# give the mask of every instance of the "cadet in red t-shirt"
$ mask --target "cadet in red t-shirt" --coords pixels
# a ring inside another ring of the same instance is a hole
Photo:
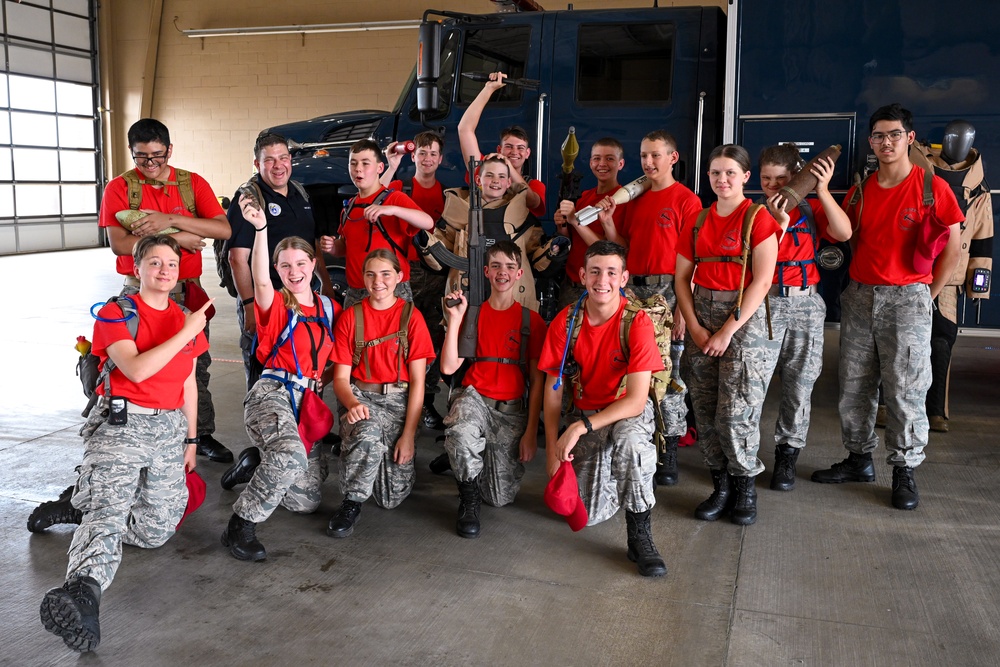
[[[885,438],[888,464],[892,466],[892,506],[909,511],[920,503],[913,470],[924,460],[929,428],[924,401],[932,380],[930,362],[933,301],[954,271],[960,255],[960,224],[965,218],[949,185],[938,176],[929,175],[933,205],[924,204],[928,182],[924,170],[909,161],[909,148],[915,139],[912,114],[897,103],[879,108],[870,119],[870,146],[879,162],[879,169],[863,182],[855,202],[856,187],[849,190],[843,205],[854,227],[852,260],[849,271],[851,282],[842,294],[839,409],[844,443],[850,456],[828,469],[814,472],[811,480],[822,483],[871,482],[876,478],[871,455],[879,443],[874,430],[877,407],[877,388],[881,382],[887,410]]]
[[[584,191],[576,202],[564,200],[553,216],[558,232],[572,240],[566,263],[566,277],[563,282],[559,298],[559,308],[575,303],[585,291],[580,280],[580,271],[583,267],[586,250],[594,242],[605,239],[624,245],[619,233],[627,210],[625,205],[617,207],[613,214],[599,215],[600,224],[580,225],[574,213],[590,206],[595,206],[619,190],[618,174],[624,166],[624,150],[620,142],[614,138],[606,137],[595,142],[591,150],[590,168],[597,180],[597,187]]]
[[[340,507],[330,520],[327,533],[340,539],[351,535],[364,501],[373,496],[378,506],[388,509],[396,507],[409,495],[415,480],[414,458],[415,438],[422,408],[426,365],[435,358],[427,328],[419,311],[395,295],[396,286],[403,278],[400,259],[388,249],[371,251],[363,264],[364,280],[370,296],[347,309],[335,325],[334,389],[341,407],[340,420],[342,438],[340,480],[344,498]],[[363,347],[358,348],[357,341],[364,341]]]
[[[435,222],[409,197],[401,192],[390,192],[384,198],[382,193],[388,190],[378,181],[384,168],[382,151],[372,139],[364,139],[355,143],[350,150],[349,170],[352,181],[358,189],[358,194],[344,209],[336,238],[323,237],[322,250],[336,256],[346,257],[346,275],[348,287],[344,300],[345,310],[367,296],[362,266],[364,259],[372,250],[382,248],[391,251],[401,262],[403,275],[397,286],[397,295],[411,302],[413,298],[410,288],[408,256],[412,237],[420,230],[432,230]]]
[[[624,247],[604,239],[589,246],[580,276],[588,292],[582,302],[563,309],[552,322],[537,366],[548,375],[543,399],[548,475],[553,478],[563,462],[573,461],[580,493],[588,516],[587,526],[610,519],[623,505],[626,511],[627,554],[643,576],[665,576],[667,569],[652,540],[650,513],[655,503],[652,478],[655,470],[656,449],[653,443],[653,404],[648,394],[652,372],[664,369],[650,320],[643,310],[635,314],[628,335],[627,351],[622,349],[622,319],[627,301],[621,292],[628,280]],[[563,396],[567,391],[572,393],[565,431],[559,433]],[[578,331],[573,345],[571,328]]]
[[[190,187],[178,177],[178,170],[169,164],[173,148],[167,127],[157,119],[145,118],[134,123],[129,129],[127,137],[135,168],[111,180],[103,193],[98,225],[106,230],[110,246],[116,257],[116,271],[125,277],[122,297],[138,292],[138,283],[134,275],[133,247],[141,237],[167,233],[176,240],[182,250],[179,277],[172,294],[176,303],[196,311],[207,296],[201,286],[202,256],[206,238],[230,239],[231,227],[210,185],[198,174],[189,171]],[[213,436],[216,428],[214,406],[209,388],[211,357],[207,352],[199,358],[196,370],[199,404],[197,453],[217,462],[229,463],[234,459],[232,453]],[[130,211],[129,180],[140,184],[139,210],[148,214],[127,227],[115,214]],[[193,201],[194,212],[190,210],[185,195]]]
[[[497,507],[511,503],[519,490],[525,463],[533,459],[537,446],[537,430],[542,398],[543,375],[536,366],[545,336],[545,324],[540,316],[515,301],[512,289],[522,271],[522,252],[515,242],[501,239],[487,251],[485,273],[491,287],[490,296],[478,312],[475,358],[462,358],[459,351],[459,338],[469,302],[460,290],[449,294],[457,303],[446,307],[447,331],[441,358],[442,371],[447,374],[457,373],[465,362],[467,367],[461,386],[452,392],[444,445],[461,494],[456,531],[461,537],[476,538],[480,531],[480,505],[482,500]]]
[[[110,396],[104,384],[96,388],[101,397],[82,429],[85,451],[71,502],[83,515],[71,541],[65,585],[48,591],[41,602],[40,615],[45,629],[61,637],[69,648],[82,652],[95,650],[100,642],[99,605],[102,591],[110,585],[122,560],[122,543],[145,548],[158,548],[172,536],[189,500],[184,470],[192,471],[196,466],[197,388],[194,369],[196,357],[209,348],[203,332],[211,299],[197,311],[186,315],[170,297],[181,266],[181,250],[176,240],[167,235],[150,235],[138,240],[133,247],[134,274],[139,280],[139,291],[128,298],[135,304],[135,314],[129,314],[118,304],[107,304],[98,312],[91,351],[99,357],[102,370],[114,363],[109,378]],[[134,338],[125,320],[137,316],[138,324]]]
[[[751,525],[757,517],[755,478],[764,468],[758,457],[760,416],[767,387],[764,373],[780,344],[769,340],[764,304],[773,276],[781,224],[787,224],[787,214],[779,211],[779,222],[763,207],[756,209],[748,245],[744,243],[744,224],[753,203],[744,197],[743,189],[750,176],[750,159],[744,147],[731,144],[717,147],[709,156],[709,181],[718,201],[704,212],[704,225],[691,224],[683,230],[678,247],[675,283],[678,304],[687,326],[687,345],[681,362],[693,405],[699,444],[711,473],[714,489],[712,495],[695,509],[696,518],[713,521],[730,509],[733,523]]]
[[[789,211],[789,219],[780,238],[774,280],[769,292],[772,338],[781,345],[779,355],[772,358],[780,370],[781,394],[778,417],[775,427],[775,460],[770,486],[772,490],[791,491],[795,485],[797,456],[805,445],[810,423],[812,389],[822,370],[824,331],[826,305],[817,288],[820,278],[815,257],[821,236],[835,242],[848,240],[851,235],[850,222],[827,189],[835,169],[833,159],[823,159],[815,165],[812,172],[818,180],[815,190],[818,198],[809,200]],[[759,159],[761,185],[771,211],[776,213],[776,207],[786,205],[780,191],[801,168],[800,150],[794,143],[764,148]],[[765,378],[770,378],[775,370],[773,366],[766,370]]]
[[[255,352],[264,369],[244,400],[245,427],[254,446],[243,451],[235,468],[253,472],[249,482],[234,504],[229,524],[221,539],[236,559],[258,561],[266,559],[266,551],[255,535],[255,525],[266,520],[279,505],[298,513],[313,513],[321,501],[320,486],[325,476],[324,448],[312,445],[331,428],[334,419],[319,395],[322,390],[322,378],[334,348],[332,325],[337,312],[332,300],[312,291],[312,280],[316,265],[315,244],[295,235],[283,238],[274,249],[273,262],[282,284],[280,292],[274,290],[268,263],[267,214],[244,195],[237,201],[243,216],[256,232],[250,256],[258,346]]]
[[[496,152],[507,158],[512,168],[510,173],[511,185],[527,187],[527,206],[531,213],[540,219],[544,217],[546,209],[545,200],[546,189],[544,183],[536,179],[525,179],[523,172],[524,164],[530,156],[529,138],[525,130],[519,126],[515,125],[502,129]],[[504,87],[505,73],[496,72],[489,75],[490,79],[477,96],[469,105],[459,122],[458,132],[462,154],[467,166],[470,159],[483,160],[483,155],[476,134],[476,130],[484,110],[494,92]]]
[[[630,287],[639,299],[647,299],[656,294],[662,295],[673,312],[672,341],[683,341],[686,321],[678,308],[673,282],[676,264],[677,246],[682,230],[693,223],[702,209],[702,202],[691,190],[674,178],[672,169],[679,159],[676,139],[662,129],[646,134],[641,143],[640,156],[643,170],[651,184],[650,189],[637,199],[629,203],[622,230],[628,252],[628,266],[630,273]],[[687,427],[686,388],[680,391],[668,390],[660,404],[665,423],[665,449],[659,452],[655,480],[658,485],[670,486],[678,483],[677,446]]]
[[[443,138],[432,130],[417,133],[413,140],[415,148],[411,155],[415,171],[411,180],[392,180],[404,154],[397,150],[399,142],[392,142],[386,152],[388,165],[380,180],[391,189],[410,195],[414,202],[437,223],[441,219],[445,204],[443,185],[436,178],[436,173],[443,160]],[[434,345],[435,353],[439,353],[444,340],[443,315],[441,302],[445,287],[446,276],[427,271],[419,257],[415,245],[411,244],[409,257],[410,282],[414,303],[424,317]],[[422,422],[425,427],[438,431],[444,428],[443,418],[433,405],[438,392],[441,374],[437,363],[431,363],[426,372],[424,403]]]

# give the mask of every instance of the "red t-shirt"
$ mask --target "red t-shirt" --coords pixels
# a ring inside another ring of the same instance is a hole
[[[488,357],[514,360],[514,364],[503,364],[495,362],[481,361],[472,364],[463,380],[463,386],[473,386],[481,395],[495,400],[506,401],[523,396],[528,378],[523,378],[519,364],[521,345],[522,306],[516,302],[511,307],[501,311],[494,310],[488,301],[483,303],[479,314],[476,353],[478,358]],[[529,337],[527,349],[527,359],[537,361],[545,338],[546,325],[538,313],[529,310]]]
[[[675,273],[677,245],[680,234],[688,225],[692,225],[703,207],[698,197],[683,184],[676,182],[663,190],[656,191],[650,190],[630,202],[622,228],[622,233],[628,243],[628,255],[627,268],[631,275],[658,275]]]
[[[808,220],[797,206],[789,212],[790,221],[786,230],[780,240],[773,284],[794,287],[804,287],[819,284],[820,277],[815,261],[799,266],[782,266],[780,262],[815,260],[815,249],[818,241],[810,234]],[[827,235],[828,219],[820,200],[809,199],[808,202],[813,212],[817,234],[831,242],[837,241]],[[807,281],[803,284],[803,270]],[[779,274],[782,280],[779,284]]]
[[[140,383],[135,383],[128,379],[120,369],[116,368],[110,374],[112,396],[121,396],[138,405],[151,408],[171,410],[181,408],[184,403],[184,383],[191,373],[198,356],[208,350],[208,342],[203,333],[199,333],[159,371]],[[165,342],[182,329],[186,315],[171,299],[164,310],[156,310],[145,303],[139,294],[129,297],[135,302],[139,320],[135,341],[138,352],[143,353]],[[93,342],[91,352],[99,357],[102,370],[108,359],[107,347],[121,340],[132,340],[126,322],[103,322],[99,320],[94,325]],[[104,306],[99,312],[99,316],[106,319],[116,319],[124,317],[120,307],[112,303]],[[105,395],[103,382],[96,390],[101,395]]]
[[[867,179],[863,192],[863,206],[848,207],[854,188],[849,189],[844,201],[845,209],[854,227],[854,250],[849,271],[851,280],[868,285],[902,285],[933,282],[931,273],[917,273],[912,264],[920,224],[932,224],[946,228],[965,220],[952,190],[944,180],[937,176],[932,178],[932,193],[936,202],[931,210],[923,206],[924,170],[914,164],[909,175],[900,184],[888,189],[879,185],[877,174]],[[862,208],[860,222],[857,218],[858,207]]]
[[[195,217],[184,205],[178,186],[170,185],[159,188],[148,185],[142,185],[142,199],[139,208],[153,210],[168,214]],[[99,216],[99,227],[121,226],[115,216],[118,212],[129,209],[128,194],[128,184],[120,175],[109,182],[103,194]],[[191,178],[197,217],[208,219],[226,215],[209,184],[202,177],[192,172]],[[193,253],[182,248],[178,279],[198,278],[202,272],[202,260],[201,253]],[[128,276],[134,275],[134,262],[132,256],[116,256],[116,272]],[[169,180],[176,183],[176,169],[170,166]]]
[[[647,371],[655,372],[663,369],[663,364],[655,341],[652,323],[644,312],[637,313],[630,328],[629,345],[630,355],[627,363],[620,344],[620,322],[627,301],[623,296],[617,313],[602,325],[595,327],[591,325],[585,313],[581,329],[572,354],[581,368],[582,398],[578,399],[574,396],[574,403],[579,409],[597,410],[604,409],[613,402],[622,379],[626,374]],[[554,377],[559,375],[561,361],[566,342],[567,320],[574,306],[568,306],[557,315],[549,327],[538,365],[547,374]],[[563,391],[574,391],[572,383],[566,382]]]
[[[389,383],[409,380],[408,362],[420,359],[434,360],[435,356],[429,334],[423,317],[417,309],[413,307],[407,328],[409,349],[407,358],[403,360],[402,368],[399,372],[399,338],[392,339],[366,349],[371,368],[365,366],[365,354],[353,369],[351,375],[359,381],[378,383]],[[361,300],[364,328],[364,340],[369,341],[396,333],[399,329],[404,301],[398,298],[393,306],[383,311],[374,310],[370,305],[369,298]],[[355,329],[355,308],[346,309],[337,321],[332,359],[336,364],[351,366],[353,357]]]
[[[411,179],[412,188],[411,199],[436,222],[440,219],[443,212],[444,204],[443,186],[436,179],[432,188],[424,188],[415,179]],[[389,189],[399,192],[403,192],[403,181],[396,179],[389,184]],[[416,261],[420,258],[415,246],[411,244],[408,254],[409,261]]]
[[[354,203],[354,207],[346,215],[339,231],[346,245],[346,276],[349,287],[360,289],[364,289],[363,268],[364,261],[371,250],[382,248],[388,249],[396,254],[401,263],[404,282],[409,280],[408,254],[412,238],[420,229],[395,216],[382,215],[379,219],[393,242],[403,250],[402,254],[395,250],[375,225],[367,221],[360,206],[372,203],[385,188],[381,188],[371,196],[364,198],[358,197]],[[400,192],[391,192],[382,203],[386,206],[397,206],[417,210],[422,210],[411,198]]]
[[[330,331],[320,322],[298,322],[293,331],[291,343],[286,342],[278,348],[275,358],[268,363],[269,358],[281,334],[289,324],[289,310],[285,305],[280,293],[275,293],[270,309],[266,311],[260,308],[259,302],[255,302],[255,312],[259,345],[256,352],[258,359],[269,367],[293,372],[297,372],[295,359],[298,358],[298,368],[304,377],[319,379],[333,351],[333,342]],[[317,296],[312,307],[301,306],[302,317],[318,317],[321,301]],[[323,312],[332,328],[341,309],[336,302],[332,302],[333,313]],[[315,367],[312,358],[313,344],[318,346]]]
[[[585,254],[589,246],[581,237],[575,226],[570,226],[569,231],[572,245],[567,258],[566,271],[571,281],[580,284],[580,271],[584,266]],[[576,204],[577,211],[592,205],[619,190],[621,185],[604,194],[598,194],[596,188],[588,190],[582,193]],[[617,206],[613,216],[613,221],[616,229],[621,234],[628,204]],[[598,220],[589,225],[589,229],[601,239],[605,238],[604,229]]]
[[[722,217],[717,214],[717,202],[710,206],[708,215],[697,236],[697,250],[694,246],[694,222],[683,229],[677,251],[687,259],[731,256],[740,257],[742,253],[742,232],[745,213],[752,204],[751,200],[746,199],[728,216]],[[692,282],[705,288],[717,290],[738,290],[742,268],[738,262],[697,262]],[[769,237],[781,233],[781,228],[765,207],[757,213],[751,232],[751,250]],[[752,280],[752,266],[746,270],[745,284],[749,285]]]

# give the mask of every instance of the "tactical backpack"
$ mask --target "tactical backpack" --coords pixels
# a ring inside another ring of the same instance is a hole
[[[104,383],[105,395],[111,396],[110,375],[116,366],[112,359],[108,358],[102,370],[99,357],[88,350],[86,354],[82,355],[77,362],[76,373],[82,384],[84,394],[89,400],[80,416],[87,418],[100,397],[96,392],[97,387]],[[125,324],[133,340],[136,338],[139,324],[138,310],[134,301],[130,297],[114,296],[107,300],[106,305],[114,303],[121,309]]]
[[[369,378],[371,369],[368,354],[368,349],[385,342],[395,339],[399,339],[397,382],[401,381],[403,366],[409,350],[408,327],[413,308],[412,302],[405,300],[400,317],[399,329],[394,333],[374,339],[370,341],[365,341],[364,334],[363,304],[360,300],[353,305],[353,311],[355,322],[355,330],[354,349],[352,357],[352,367],[357,367],[363,357]]]
[[[637,314],[641,311],[645,312],[653,324],[654,337],[664,369],[653,372],[650,379],[649,396],[653,399],[655,422],[654,440],[658,453],[666,450],[666,423],[661,407],[661,402],[665,397],[671,382],[672,361],[670,356],[671,348],[671,333],[673,325],[672,313],[664,296],[660,294],[654,294],[645,299],[640,299],[629,289],[621,290],[627,301],[620,321],[619,330],[620,348],[625,359],[626,367],[630,359],[630,336],[632,324]],[[571,356],[582,327],[586,311],[581,307],[577,307],[572,317],[567,316],[567,329],[568,349]],[[583,387],[578,373],[572,378],[573,394],[576,398],[582,398]],[[614,399],[619,398],[625,393],[627,373],[622,379]]]

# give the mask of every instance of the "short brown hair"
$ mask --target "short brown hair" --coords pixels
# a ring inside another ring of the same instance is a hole
[[[181,250],[177,241],[171,235],[161,234],[163,235],[145,236],[137,241],[133,248],[132,255],[135,263],[139,264],[154,247],[162,245],[167,246],[181,258]]]

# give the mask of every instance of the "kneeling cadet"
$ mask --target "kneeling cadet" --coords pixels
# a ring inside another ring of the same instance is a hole
[[[523,273],[521,249],[511,240],[501,240],[487,250],[484,272],[490,284],[491,294],[478,313],[475,358],[464,359],[459,354],[459,338],[469,302],[461,291],[451,292],[446,303],[455,300],[457,304],[446,307],[447,329],[441,357],[441,371],[449,375],[459,371],[464,362],[470,362],[460,387],[453,393],[446,425],[444,445],[457,481],[460,497],[457,525],[458,536],[475,539],[480,533],[480,506],[482,500],[497,507],[513,502],[525,471],[524,464],[534,457],[537,447],[537,429],[541,406],[543,375],[536,366],[545,336],[545,324],[537,312],[515,302],[513,288]]]
[[[628,280],[624,247],[608,241],[598,241],[588,248],[580,278],[587,292],[580,302],[561,311],[551,323],[538,365],[548,376],[543,400],[548,474],[553,477],[565,461],[575,461],[575,471],[589,526],[610,519],[622,505],[626,511],[628,559],[636,563],[642,576],[663,576],[668,571],[651,538],[650,512],[655,503],[653,483],[657,454],[653,441],[654,409],[649,393],[651,374],[664,368],[654,335],[653,323],[643,310],[636,313],[629,329],[627,350],[622,350],[622,322],[628,301],[622,292]],[[566,429],[559,434],[564,374],[574,395]],[[580,328],[574,346],[570,332],[582,308]]]
[[[364,501],[373,496],[377,506],[388,509],[396,508],[409,494],[415,481],[414,457],[416,432],[421,418],[426,367],[435,357],[427,327],[419,311],[394,293],[403,276],[400,260],[392,251],[383,248],[371,251],[362,265],[362,274],[369,296],[345,310],[336,324],[334,355],[334,391],[340,405],[341,453],[340,480],[344,500],[330,520],[327,533],[332,537],[345,538],[352,534]]]
[[[122,543],[150,549],[162,546],[177,528],[189,500],[184,471],[195,469],[198,401],[194,367],[197,357],[209,349],[203,332],[210,299],[198,311],[187,314],[169,297],[180,275],[181,251],[177,241],[167,234],[141,237],[133,247],[134,274],[139,280],[139,292],[130,296],[136,311],[130,314],[113,302],[100,309],[95,323],[92,352],[99,357],[101,370],[112,369],[97,391],[102,397],[81,430],[86,448],[71,503],[82,512],[82,521],[72,537],[65,584],[46,593],[39,609],[44,628],[62,638],[67,647],[80,652],[94,651],[100,643],[99,607],[102,591],[111,584],[122,558]],[[134,340],[126,321],[131,317],[138,317]]]
[[[271,279],[267,255],[268,248],[267,221],[264,211],[242,195],[239,201],[242,214],[256,232],[251,256],[254,293],[254,318],[257,325],[258,346],[255,354],[264,367],[261,375],[244,399],[245,426],[252,443],[260,452],[260,461],[247,485],[233,506],[233,513],[220,541],[236,559],[258,561],[266,559],[266,551],[256,536],[256,524],[265,521],[280,504],[296,513],[313,513],[321,501],[320,485],[325,477],[325,459],[321,448],[312,446],[332,425],[332,416],[317,394],[322,390],[322,377],[334,349],[332,324],[337,314],[332,300],[313,291],[311,283],[316,264],[315,245],[298,236],[289,236],[279,242],[274,250],[273,263],[283,285],[277,295]],[[241,465],[248,454],[245,450],[240,457]]]

